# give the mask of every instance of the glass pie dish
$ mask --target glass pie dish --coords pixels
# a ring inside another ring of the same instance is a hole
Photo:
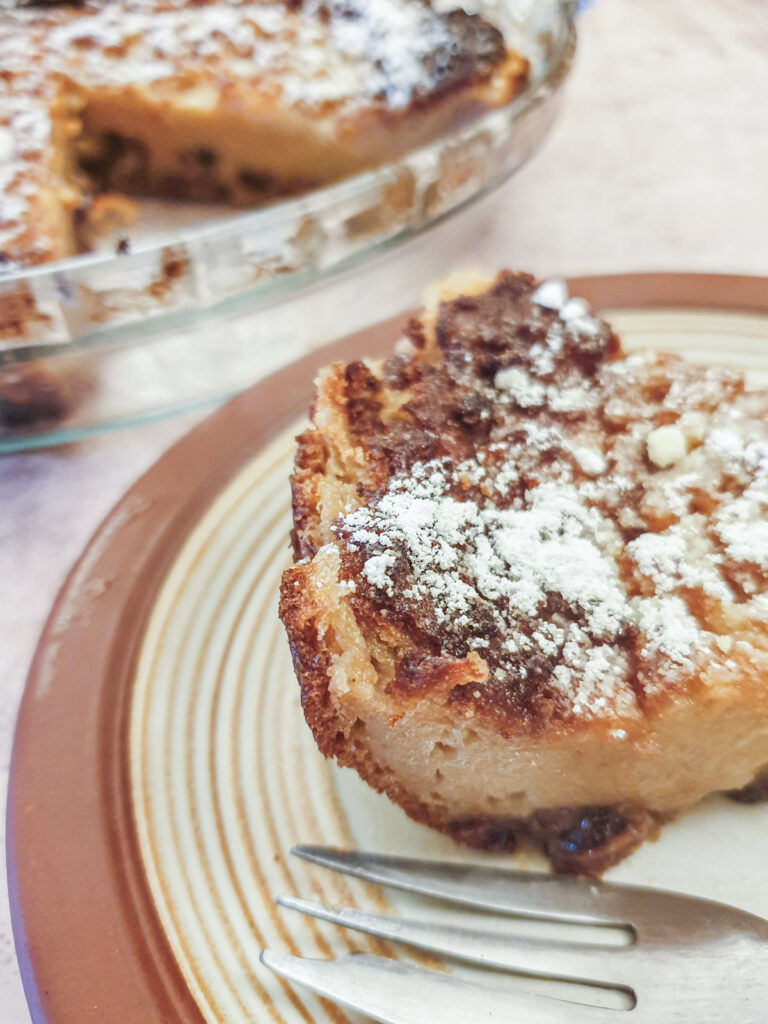
[[[553,124],[575,47],[575,4],[562,0],[480,0],[472,6],[502,28],[509,46],[526,56],[532,65],[529,83],[511,102],[393,162],[297,198],[254,211],[213,215],[186,205],[182,214],[193,226],[170,227],[133,240],[130,253],[91,253],[0,278],[0,319],[13,327],[0,341],[0,452],[74,440],[98,430],[136,423],[224,399],[302,353],[414,305],[424,284],[447,270],[467,230],[467,216],[482,219],[482,208],[464,216],[465,207],[493,191],[530,158]]]

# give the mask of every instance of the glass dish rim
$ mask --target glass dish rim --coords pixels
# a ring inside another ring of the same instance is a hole
[[[337,209],[375,188],[392,184],[402,170],[439,155],[451,144],[468,136],[479,134],[503,120],[513,123],[534,107],[540,99],[561,85],[571,66],[576,43],[576,0],[551,0],[562,31],[544,65],[508,103],[389,162],[303,195],[267,207],[236,214],[214,223],[180,229],[164,239],[125,255],[108,252],[86,253],[4,274],[0,279],[0,291],[51,284],[54,288],[88,273],[114,269],[132,258],[145,264],[178,247],[193,247],[237,237],[247,231],[272,230],[283,225],[297,224],[304,218]],[[23,363],[105,345],[129,343],[132,337],[138,341],[157,329],[193,322],[202,317],[236,310],[239,303],[251,300],[255,309],[349,271],[369,259],[416,238],[495,189],[515,168],[489,178],[474,192],[419,222],[407,221],[391,232],[375,238],[360,249],[331,260],[327,266],[307,266],[245,285],[228,295],[218,296],[203,305],[192,300],[177,308],[153,310],[140,319],[92,325],[73,337],[60,340],[14,340],[0,347],[0,363]],[[531,12],[540,1],[533,0]]]

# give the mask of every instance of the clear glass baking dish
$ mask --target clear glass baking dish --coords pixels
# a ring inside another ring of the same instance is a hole
[[[495,190],[531,156],[552,125],[575,48],[575,4],[564,0],[480,0],[472,6],[502,26],[510,44],[531,60],[531,82],[511,103],[392,163],[299,198],[247,213],[236,213],[134,245],[130,254],[88,254],[0,279],[0,312],[19,321],[19,336],[0,342],[0,452],[78,439],[94,431],[128,425],[221,400],[306,351],[414,305],[425,284],[448,268],[470,225],[474,231],[484,215],[482,209],[464,213],[466,207]]]

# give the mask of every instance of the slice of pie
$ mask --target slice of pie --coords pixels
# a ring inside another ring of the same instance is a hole
[[[310,429],[300,437],[293,480],[295,565],[284,574],[280,605],[301,687],[304,713],[322,753],[354,769],[416,819],[474,846],[508,851],[522,835],[540,842],[557,870],[596,874],[623,857],[672,813],[711,792],[745,788],[768,762],[768,391],[747,391],[741,375],[729,369],[699,367],[672,356],[624,354],[612,329],[556,281],[538,284],[528,275],[503,272],[496,278],[444,288],[434,306],[407,327],[408,343],[385,361],[333,365],[320,375]],[[752,800],[765,789],[758,781],[741,795]]]
[[[33,4],[0,0],[0,272],[73,254],[85,243],[90,195],[112,192],[253,204],[316,187],[395,158],[484,111],[507,102],[527,81],[528,61],[508,49],[500,30],[478,15],[432,7],[430,0],[92,0],[77,4]]]

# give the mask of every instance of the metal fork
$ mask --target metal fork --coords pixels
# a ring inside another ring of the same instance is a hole
[[[768,1020],[768,921],[721,903],[658,890],[546,875],[342,851],[316,846],[297,846],[291,852],[304,860],[374,883],[509,917],[627,929],[629,942],[623,945],[513,937],[496,931],[389,917],[350,909],[330,909],[316,902],[288,896],[279,897],[278,904],[323,920],[458,960],[519,975],[617,989],[631,996],[628,1023],[763,1024]],[[450,1024],[477,1024],[492,1021],[527,1024],[620,1024],[624,1011],[544,996],[508,992],[376,956],[353,954],[334,960],[304,959],[265,949],[260,961],[276,974],[385,1024],[417,1024],[438,1019]]]

